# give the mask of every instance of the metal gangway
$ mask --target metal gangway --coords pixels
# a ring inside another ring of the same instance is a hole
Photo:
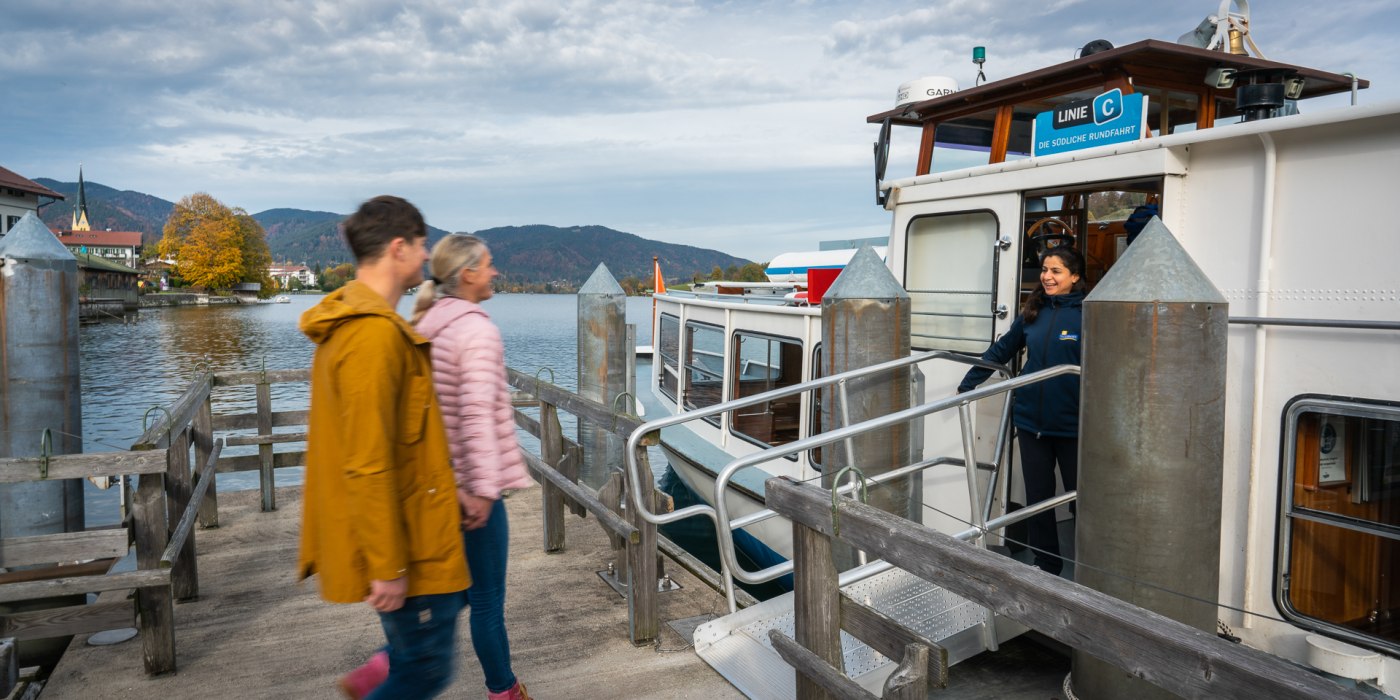
[[[833,508],[839,498],[853,498],[870,487],[906,477],[919,478],[925,470],[943,466],[963,467],[972,517],[971,526],[952,536],[986,549],[989,537],[1016,523],[1075,500],[1075,491],[994,518],[995,494],[1008,483],[1011,401],[1002,407],[991,463],[976,461],[971,405],[982,399],[1008,394],[1015,389],[1053,377],[1081,373],[1078,366],[1063,365],[1013,378],[1005,366],[946,351],[931,351],[833,375],[645,423],[630,435],[625,453],[630,487],[628,507],[658,526],[699,515],[714,523],[721,559],[721,576],[730,614],[699,626],[694,637],[696,652],[750,698],[793,698],[796,692],[793,671],[774,648],[768,632],[775,630],[793,637],[795,622],[791,592],[738,611],[735,583],[760,584],[794,573],[791,560],[756,571],[744,569],[735,552],[734,531],[780,516],[770,508],[731,519],[725,494],[737,472],[810,449],[844,443],[848,465],[857,465],[851,440],[856,435],[918,420],[941,411],[958,410],[963,456],[942,456],[922,460],[867,478],[848,468],[835,477],[840,484],[832,489]],[[818,434],[731,460],[716,476],[712,501],[667,513],[653,513],[643,505],[641,485],[651,483],[634,458],[644,436],[694,420],[796,394],[834,386],[833,397],[843,422],[849,414],[848,381],[928,361],[944,361],[989,368],[1004,379],[994,384]],[[943,668],[971,657],[1025,631],[1025,627],[881,560],[865,562],[863,552],[860,565],[839,575],[841,592],[890,618],[946,651]],[[845,673],[874,693],[899,663],[845,632],[841,634]],[[990,472],[986,490],[980,490],[978,471]]]

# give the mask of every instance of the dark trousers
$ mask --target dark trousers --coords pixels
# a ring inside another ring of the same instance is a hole
[[[1077,489],[1078,438],[1044,436],[1039,438],[1033,433],[1018,431],[1022,471],[1028,506],[1053,497],[1056,491],[1055,469],[1058,464],[1065,491]],[[1034,562],[1036,566],[1052,574],[1059,574],[1062,568],[1058,534],[1054,510],[1028,518],[1028,543],[1034,553]]]
[[[386,680],[369,695],[365,700],[421,700],[434,697],[446,689],[452,678],[456,652],[456,623],[461,610],[468,603],[465,592],[408,597],[402,607],[396,611],[379,614],[388,642],[387,648],[390,672]]]

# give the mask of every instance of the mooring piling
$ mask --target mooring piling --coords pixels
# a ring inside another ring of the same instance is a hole
[[[0,347],[0,397],[4,419],[0,437],[0,458],[82,453],[82,425],[78,322],[78,268],[76,259],[37,216],[29,212],[0,242],[0,315]],[[82,531],[85,525],[82,481],[69,479],[0,485],[0,538]]]
[[[600,264],[578,292],[577,374],[579,395],[605,405],[612,405],[617,396],[627,391],[628,354],[632,352],[626,341],[625,314],[625,293],[605,265]],[[578,425],[579,443],[585,448],[581,476],[585,482],[597,487],[607,480],[610,470],[621,468],[623,444],[607,430],[607,426],[598,426],[580,417]]]
[[[829,375],[907,357],[910,353],[911,299],[871,247],[860,249],[822,298],[822,374]],[[822,428],[827,429],[850,425],[906,409],[910,406],[910,370],[906,365],[897,369],[857,378],[822,391],[821,404]],[[832,488],[837,475],[847,467],[856,467],[866,478],[911,464],[910,429],[906,423],[887,428],[868,432],[822,449],[823,488]],[[917,478],[903,478],[869,492],[870,505],[904,517],[917,517],[919,506]],[[838,551],[838,569],[845,570],[856,563],[849,549]]]
[[[1217,606],[1218,588],[1228,303],[1159,219],[1154,218],[1084,302],[1080,461],[1076,580],[1081,584],[1207,632],[1216,629]],[[1176,697],[1082,651],[1074,652],[1073,685],[1076,696],[1087,699]]]

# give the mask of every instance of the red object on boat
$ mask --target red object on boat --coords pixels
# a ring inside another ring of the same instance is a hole
[[[810,268],[807,272],[807,281],[808,285],[807,302],[814,305],[820,304],[824,295],[841,272],[843,268]]]

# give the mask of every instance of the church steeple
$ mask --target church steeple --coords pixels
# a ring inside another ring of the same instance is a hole
[[[85,196],[85,186],[81,163],[80,168],[78,186],[78,192],[73,215],[71,230],[78,231],[89,231],[90,227]]]

